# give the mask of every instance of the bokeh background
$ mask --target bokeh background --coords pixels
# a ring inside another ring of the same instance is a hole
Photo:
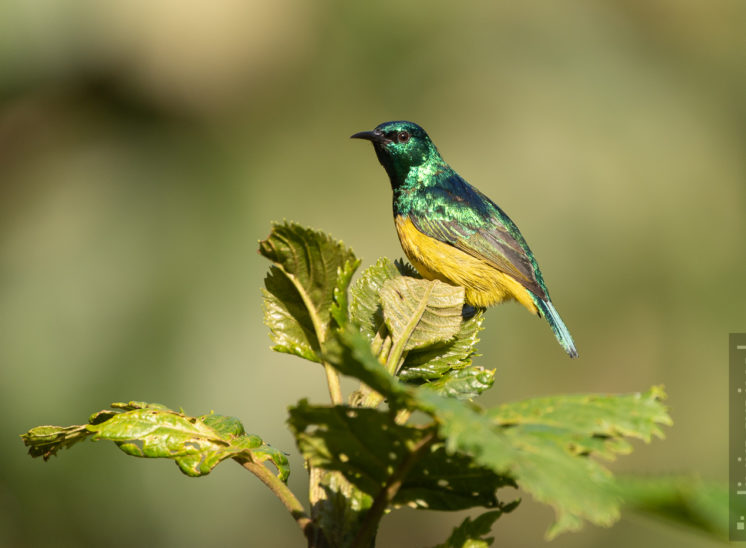
[[[555,302],[576,339],[581,358],[568,361],[545,324],[512,303],[489,311],[478,364],[497,368],[497,384],[483,399],[483,404],[562,392],[627,392],[665,383],[675,424],[661,440],[611,464],[615,471],[654,475],[688,472],[714,482],[727,480],[727,333],[745,330],[746,80],[743,1],[628,0],[555,2],[302,2],[297,0],[196,2],[6,0],[0,4],[0,399],[2,450],[0,473],[0,546],[304,546],[302,537],[279,503],[256,479],[229,462],[197,481],[184,477],[171,462],[130,459],[109,444],[83,444],[45,464],[28,458],[17,434],[37,424],[76,424],[113,401],[153,400],[197,414],[211,411],[238,416],[251,431],[291,454],[291,487],[304,495],[306,474],[285,424],[286,407],[304,396],[322,403],[327,397],[323,374],[316,365],[271,352],[262,319],[260,287],[268,265],[255,251],[273,220],[288,219],[328,231],[355,249],[366,267],[380,256],[401,256],[391,217],[389,183],[370,146],[347,137],[389,119],[410,119],[426,127],[448,162],[513,216],[537,255]],[[704,536],[627,514],[613,529],[591,527],[552,541],[559,547],[712,546]],[[403,510],[384,519],[378,545],[389,547],[429,546],[441,542],[466,515]],[[501,546],[541,546],[553,511],[526,498],[518,510],[494,526]]]

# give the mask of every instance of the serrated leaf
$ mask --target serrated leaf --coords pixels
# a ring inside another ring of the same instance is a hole
[[[163,404],[157,403],[146,402],[138,401],[131,401],[126,403],[122,402],[114,402],[109,406],[113,409],[117,409],[121,410],[128,411],[136,409],[144,409],[151,408],[149,409],[171,410]],[[105,410],[99,413],[104,413],[108,411]]]
[[[661,387],[653,387],[648,392],[620,395],[579,394],[537,398],[501,405],[491,410],[486,414],[498,425],[537,425],[543,428],[554,428],[572,435],[591,437],[588,444],[576,446],[577,451],[589,450],[602,457],[609,458],[629,447],[626,443],[622,446],[613,446],[614,440],[626,437],[641,439],[646,442],[650,442],[653,436],[663,438],[663,433],[659,425],[672,425],[671,420],[662,401],[665,397],[665,393]]]
[[[400,379],[417,383],[424,380],[436,380],[452,369],[461,369],[469,366],[476,351],[475,346],[478,341],[478,334],[482,327],[484,315],[481,310],[468,319],[458,318],[459,324],[458,332],[451,338],[430,344],[422,348],[415,348],[408,351],[398,375]],[[386,282],[403,277],[408,277],[425,284],[429,283],[421,279],[411,266],[400,261],[393,263],[386,258],[380,258],[377,263],[364,271],[362,275],[351,287],[350,317],[369,341],[373,342],[384,324],[380,292]],[[387,328],[383,327],[383,335],[388,334]]]
[[[333,318],[337,326],[343,326],[348,320],[348,313],[349,304],[348,289],[352,277],[354,273],[360,265],[360,259],[349,259],[339,268],[336,282],[333,293],[333,301],[330,311]]]
[[[503,421],[498,408],[485,413],[472,405],[438,395],[432,391],[420,389],[415,396],[421,408],[437,419],[440,434],[446,441],[447,449],[472,455],[477,463],[514,478],[521,487],[539,500],[554,506],[558,519],[547,534],[552,537],[563,531],[580,529],[583,518],[599,525],[610,525],[619,517],[619,498],[614,489],[613,479],[608,470],[590,456],[599,455],[607,458],[620,450],[625,452],[630,448],[622,436],[637,437],[647,440],[658,424],[667,424],[670,420],[660,400],[662,390],[654,389],[647,393],[619,397],[620,406],[635,417],[632,422],[616,414],[612,401],[596,408],[597,420],[593,425],[582,419],[577,429],[573,424],[574,417],[568,414],[562,422],[552,409],[546,411],[553,420],[544,421],[533,415],[526,423],[508,406],[510,420]],[[562,409],[564,396],[553,398],[553,408]],[[579,396],[571,396],[567,398],[571,408]]]
[[[265,279],[265,288],[262,292],[264,301],[264,323],[270,328],[270,337],[275,344],[272,348],[274,351],[296,355],[311,361],[319,362],[320,345],[310,316],[301,295],[290,279],[279,268],[271,267],[269,273]]]
[[[275,345],[273,350],[294,354],[312,361],[320,361],[321,348],[332,327],[332,307],[336,292],[339,299],[357,265],[357,260],[351,250],[324,233],[305,228],[293,223],[274,224],[270,237],[260,243],[259,252],[275,264],[265,279],[264,303],[265,323],[270,329],[270,335]],[[341,315],[341,309],[336,310]]]
[[[384,323],[381,305],[380,292],[385,282],[402,275],[403,266],[393,263],[387,258],[383,257],[362,273],[361,277],[356,280],[350,288],[350,318],[359,328],[369,341],[373,341],[379,329]]]
[[[263,442],[258,436],[246,434],[243,426],[239,419],[235,417],[212,414],[198,417],[205,424],[212,428],[224,439],[230,441],[232,447],[244,453],[249,453],[253,462],[260,463],[267,461],[271,462],[277,470],[278,478],[286,482],[290,472],[287,455],[281,451]]]
[[[414,448],[429,432],[420,428],[398,425],[391,414],[371,409],[340,406],[334,407],[311,406],[303,399],[296,407],[290,409],[289,423],[294,433],[299,449],[311,466],[339,472],[361,491],[375,497],[396,471],[407,460]],[[511,479],[497,475],[491,470],[474,465],[470,457],[460,454],[448,454],[442,444],[435,444],[417,463],[405,477],[393,500],[393,506],[406,505],[417,508],[440,510],[458,510],[475,506],[495,507],[498,503],[495,492],[498,488],[513,484]]]
[[[312,507],[312,517],[319,525],[329,546],[342,547],[352,545],[373,502],[373,497],[357,489],[339,472],[318,469],[314,469],[312,473],[317,475],[319,495]]]
[[[464,297],[464,288],[454,286],[435,280],[430,281],[401,276],[384,282],[380,294],[384,320],[395,344],[399,341],[403,341],[403,350],[408,351],[449,340],[457,334],[461,326]]]
[[[495,371],[485,369],[480,366],[472,366],[461,369],[453,369],[444,374],[437,380],[424,384],[423,387],[435,391],[440,394],[449,397],[459,399],[472,399],[476,397],[484,391],[491,387],[494,382]]]
[[[471,318],[463,320],[456,335],[451,339],[431,345],[425,348],[412,350],[408,353],[398,375],[402,380],[411,381],[439,379],[443,375],[453,369],[461,369],[469,366],[476,351],[476,344],[479,340],[478,335],[481,330],[484,319],[483,311],[477,311]]]
[[[458,526],[454,530],[445,543],[439,545],[434,548],[485,548],[492,545],[494,538],[483,538],[490,533],[492,528],[496,520],[504,514],[512,511],[517,506],[519,501],[516,501],[505,506],[499,510],[495,510],[488,512],[482,514],[473,520],[468,517]]]
[[[258,436],[245,434],[243,427],[238,419],[212,414],[200,417],[191,417],[158,404],[147,404],[143,402],[111,404],[120,411],[101,411],[90,416],[89,424],[66,427],[45,426],[33,428],[21,437],[29,448],[29,454],[33,457],[42,456],[46,460],[60,449],[87,438],[113,441],[124,452],[133,456],[151,458],[168,458],[174,460],[184,473],[191,476],[207,475],[218,463],[228,458],[248,459],[257,462],[270,460],[278,470],[278,477],[285,481],[289,473],[287,459],[285,455],[265,444]]]

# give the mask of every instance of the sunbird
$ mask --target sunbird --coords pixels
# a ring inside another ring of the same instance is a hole
[[[393,209],[395,224],[401,245],[408,259],[424,278],[464,287],[466,304],[481,308],[514,299],[533,313],[546,318],[560,344],[570,357],[577,357],[578,353],[570,333],[552,303],[536,259],[516,225],[500,207],[461,177],[446,163],[425,131],[417,124],[407,121],[391,121],[380,124],[373,130],[356,133],[350,137],[371,141],[379,161],[388,174],[393,192]]]

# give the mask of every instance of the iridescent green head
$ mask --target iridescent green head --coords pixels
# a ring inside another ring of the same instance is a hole
[[[372,142],[378,158],[390,177],[392,186],[396,188],[402,184],[412,169],[427,164],[441,164],[442,160],[436,148],[425,131],[417,124],[407,121],[390,121],[378,125],[374,130],[356,133],[350,137],[368,140]]]

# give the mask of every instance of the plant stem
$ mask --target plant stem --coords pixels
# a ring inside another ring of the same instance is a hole
[[[376,496],[372,505],[366,514],[365,518],[355,538],[351,544],[351,548],[369,548],[377,530],[380,521],[385,511],[398,492],[405,478],[416,462],[422,458],[431,445],[437,441],[436,431],[432,430],[429,434],[425,435],[417,444],[413,446],[412,450],[390,477],[386,484]]]
[[[316,532],[317,527],[308,515],[300,502],[288,486],[267,468],[264,465],[242,458],[236,460],[245,468],[251,472],[275,494],[290,513],[306,537],[310,539]]]
[[[343,402],[343,398],[339,376],[337,372],[331,365],[324,361],[324,367],[331,401],[333,405],[341,405]]]

